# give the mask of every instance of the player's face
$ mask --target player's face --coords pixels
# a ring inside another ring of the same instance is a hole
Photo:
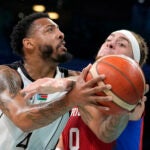
[[[33,26],[33,35],[31,30],[31,36],[33,36],[35,44],[37,51],[36,51],[41,58],[46,61],[47,60],[56,62],[61,63],[59,62],[64,62],[71,58],[71,53],[70,55],[67,51],[67,49],[65,46],[64,35],[59,29],[58,25],[51,20],[47,18],[43,18],[39,19],[35,20]]]
[[[98,58],[102,56],[109,55],[118,55],[122,54],[120,55],[125,55],[130,57],[133,58],[132,48],[130,43],[126,36],[120,33],[114,33],[110,34],[102,45],[99,50],[96,58]]]

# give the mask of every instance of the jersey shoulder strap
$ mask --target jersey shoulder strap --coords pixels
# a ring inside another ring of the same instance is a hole
[[[21,67],[22,62],[21,61],[17,61],[15,62],[14,62],[10,64],[4,64],[7,66],[13,69],[17,70],[20,65]]]
[[[60,72],[64,73],[64,77],[68,77],[68,69],[67,69],[63,67],[59,67]]]

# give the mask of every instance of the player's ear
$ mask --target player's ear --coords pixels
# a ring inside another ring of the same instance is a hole
[[[31,38],[24,38],[23,41],[24,48],[25,47],[28,49],[32,49],[33,47],[33,42]]]

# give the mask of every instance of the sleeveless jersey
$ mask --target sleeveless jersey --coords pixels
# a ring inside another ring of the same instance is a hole
[[[73,108],[69,120],[62,133],[64,148],[64,150],[112,150],[115,143],[116,142],[109,143],[105,143],[99,140],[95,135],[88,127],[88,126],[84,124],[78,111],[78,108]]]
[[[49,125],[39,129],[35,130],[31,133],[26,133],[21,130],[13,124],[9,118],[7,118],[0,110],[0,150],[26,150],[24,149],[31,150],[51,150],[55,149],[55,144],[56,146],[59,137],[69,117],[69,113],[67,113],[60,117]],[[35,104],[53,101],[67,93],[63,92],[57,92],[53,94],[46,94],[40,95],[42,94],[36,94],[30,101],[31,104]],[[26,72],[21,62],[8,65],[18,71],[22,79],[25,88],[25,86],[26,86],[33,81]],[[61,78],[65,76],[65,71],[57,67],[55,78]]]

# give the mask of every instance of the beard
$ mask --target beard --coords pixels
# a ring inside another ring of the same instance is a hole
[[[54,51],[52,47],[47,45],[48,46],[40,46],[39,49],[41,53],[41,57],[45,60],[50,61],[52,61],[56,63],[64,63],[70,61],[72,58],[73,57],[71,53],[67,52],[67,51],[62,54],[57,54],[57,56],[53,57],[52,54],[53,56],[53,51]]]

